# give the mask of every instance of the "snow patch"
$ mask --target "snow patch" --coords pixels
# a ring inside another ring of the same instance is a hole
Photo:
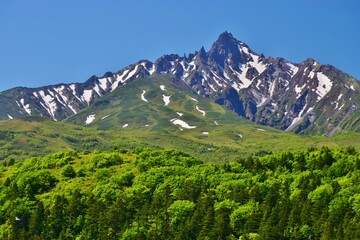
[[[71,103],[67,105],[74,113],[75,114],[77,114],[77,112],[75,108],[71,105]]]
[[[169,96],[163,95],[164,106],[167,106],[170,102],[170,97],[172,96]]]
[[[215,76],[213,79],[218,86],[223,87],[223,84],[222,84],[217,80],[221,80],[219,81],[223,80],[213,71],[210,72]]]
[[[103,120],[110,116],[111,115],[107,115],[105,116],[104,116],[100,119]]]
[[[338,100],[339,101],[343,95],[342,92],[338,97],[337,101]]]
[[[94,85],[96,86],[93,88],[96,93],[100,96],[102,96],[100,92],[100,89],[98,85]]]
[[[257,107],[261,107],[262,106],[267,102],[268,98],[267,97],[263,97],[262,95],[260,103],[257,104]]]
[[[39,93],[45,104],[45,106],[41,102],[41,104],[48,112],[50,116],[52,116],[55,121],[56,121],[55,117],[55,113],[57,108],[56,103],[51,95],[46,95],[44,91],[42,90],[40,90]]]
[[[13,117],[11,115],[7,114],[7,115],[9,119],[13,119]]]
[[[243,64],[240,69],[241,73],[240,73],[236,71],[230,66],[229,67],[237,76],[239,80],[243,83],[239,88],[239,90],[237,89],[239,92],[240,89],[247,88],[251,85],[252,81],[246,77],[246,73],[248,69],[247,65],[245,64]],[[234,86],[233,87],[236,89]]]
[[[275,79],[274,81],[270,83],[270,98],[274,95],[276,83],[277,80]]]
[[[182,116],[183,116],[183,113],[177,112],[176,111],[177,115]]]
[[[175,118],[173,119],[172,119],[169,121],[176,125],[179,125],[184,128],[189,129],[193,129],[197,127],[195,126],[191,126],[186,122],[182,120]]]
[[[154,63],[150,69],[146,69],[148,70],[150,75],[152,75],[155,71],[155,66]]]
[[[31,115],[31,111],[30,106],[29,104],[25,104],[25,100],[24,99],[20,99],[20,102],[22,106],[26,113],[27,111],[28,115]]]
[[[201,112],[204,117],[206,115],[206,112],[203,110],[201,110],[196,104],[196,110],[200,112],[200,114]]]
[[[260,89],[259,86],[260,88],[261,80],[258,80],[256,84],[256,88]]]
[[[295,87],[295,91],[297,96],[295,97],[298,98],[300,97],[303,90],[306,86],[305,83],[304,85],[300,87],[297,85]]]
[[[167,91],[164,85],[160,85],[160,89],[163,91]]]
[[[145,94],[146,92],[144,89],[141,95],[141,97],[142,101],[147,102],[149,101],[145,98]]]
[[[126,81],[132,77],[133,77],[133,76],[136,72],[138,68],[138,65],[136,65],[134,69],[130,72],[129,73],[125,79],[122,81]]]
[[[300,69],[294,65],[290,63],[286,63],[288,64],[286,65],[290,67],[290,74],[292,78],[298,71]]]
[[[308,76],[308,77],[312,79],[315,75],[315,72],[313,71],[311,71]]]
[[[82,94],[81,99],[83,99],[83,101],[87,102],[89,106],[89,104],[92,96],[93,90],[91,89],[89,90],[84,90],[83,95]]]
[[[91,123],[95,120],[95,116],[97,115],[93,114],[90,114],[92,115],[87,116],[87,118],[85,122],[86,126],[87,125]]]
[[[259,131],[265,132],[266,130],[259,128],[256,129]]]
[[[240,47],[240,51],[241,50],[246,54],[248,55],[249,53],[250,55],[249,50],[247,47],[241,45]]]
[[[124,83],[125,81],[124,77],[126,76],[129,71],[127,68],[126,71],[125,69],[121,75],[116,75],[116,81],[112,84],[111,89],[111,91],[115,90],[118,87],[119,83]]]
[[[304,115],[305,110],[307,107],[307,103],[306,103],[302,110],[300,112],[298,116],[299,117],[294,118],[292,122],[287,129],[284,130],[286,131],[290,131],[296,127],[297,125],[301,123],[306,115],[313,110],[313,107],[310,107]]]
[[[259,75],[263,72],[264,72],[267,66],[265,64],[261,63],[260,64],[259,58],[261,58],[257,55],[251,54],[250,52],[250,56],[253,58],[254,62],[249,62],[249,66],[250,65],[256,69],[258,71]]]
[[[63,85],[61,86],[56,88],[56,87],[53,88],[55,92],[59,95],[60,95],[61,98],[66,102],[68,102],[68,97],[67,99],[66,95],[63,94],[63,92],[65,88],[65,86]],[[58,98],[57,96],[58,101],[61,102]]]
[[[217,125],[219,125],[217,121],[214,121],[215,125],[219,126]]]
[[[138,66],[137,64],[131,72],[130,71],[129,69],[124,70],[121,75],[116,75],[116,81],[112,84],[111,88],[111,92],[115,90],[118,87],[119,83],[125,84],[125,82],[135,74],[138,68]]]
[[[80,102],[82,101],[84,101],[79,98],[77,93],[76,92],[76,85],[74,84],[72,84],[69,86],[72,91],[73,96],[75,96]]]
[[[191,100],[195,102],[198,102],[198,100],[192,97],[190,97]]]
[[[107,88],[107,85],[108,79],[106,78],[102,78],[98,80],[100,84],[100,86],[105,92]]]
[[[241,138],[243,138],[242,134],[236,134]]]
[[[345,103],[341,105],[339,109],[339,112],[345,105]]]
[[[127,124],[125,124],[121,127],[126,128],[130,125],[126,123]]]
[[[202,132],[202,134],[207,135],[210,133],[208,132]]]
[[[328,77],[321,72],[318,72],[317,74],[318,82],[319,80],[318,85],[316,91],[316,92],[318,95],[318,101],[320,100],[331,90],[333,83]]]

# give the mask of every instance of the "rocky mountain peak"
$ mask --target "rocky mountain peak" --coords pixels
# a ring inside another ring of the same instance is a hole
[[[221,33],[218,38],[215,42],[216,43],[225,43],[229,42],[234,41],[236,42],[237,40],[238,39],[234,38],[232,34],[226,31],[222,33]]]
[[[225,62],[228,58],[231,61],[235,61],[241,63],[245,61],[246,61],[246,56],[240,51],[239,50],[240,44],[241,42],[235,38],[234,38],[232,34],[227,32],[223,32],[214,43],[211,48],[208,54],[209,57],[208,62],[211,64],[217,63],[221,68],[225,68]]]

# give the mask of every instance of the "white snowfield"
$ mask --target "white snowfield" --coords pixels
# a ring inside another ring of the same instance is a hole
[[[93,92],[93,90],[91,89],[89,90],[84,90],[83,92],[83,96],[82,94],[81,99],[87,103],[89,106],[90,102]]]
[[[178,114],[176,115],[183,116],[184,114],[180,112],[175,112]]]
[[[103,120],[110,116],[111,115],[107,115],[105,116],[104,116],[100,119]]]
[[[42,90],[40,90],[39,93],[45,104],[45,107],[44,107],[48,112],[51,117],[56,121],[55,114],[57,108],[56,103],[51,95],[46,95],[44,91]],[[41,105],[44,106],[42,102],[41,101]]]
[[[246,64],[242,64],[240,68],[240,72],[239,72],[235,70],[230,66],[230,70],[235,74],[242,83],[238,84],[237,85],[234,81],[231,86],[238,91],[241,89],[248,88],[251,84],[253,80],[246,77],[247,72],[251,67],[255,68],[258,72],[260,74],[266,70],[267,66],[267,65],[262,63],[262,62],[259,55],[250,52],[250,51],[247,47],[242,44],[240,44],[239,49],[241,51],[252,58],[253,61],[251,61]],[[297,70],[294,68],[295,69],[290,69],[293,71]],[[226,75],[225,78],[229,78]]]
[[[126,128],[130,125],[126,123],[127,124],[125,124],[121,127]]]
[[[11,115],[7,114],[7,115],[9,119],[13,119],[13,117]]]
[[[160,85],[160,89],[163,91],[168,91],[166,90],[164,85]]]
[[[174,118],[170,120],[173,124],[178,125],[184,128],[189,129],[193,129],[197,127],[195,126],[191,126],[186,122],[182,120],[175,118]]]
[[[305,83],[304,85],[300,87],[297,85],[295,87],[295,91],[298,99],[301,95],[303,90],[306,86]]]
[[[302,122],[305,116],[310,113],[313,109],[313,107],[308,108],[308,109],[305,113],[305,109],[307,108],[307,103],[306,103],[302,110],[300,112],[298,116],[299,117],[295,117],[292,122],[287,129],[284,130],[287,131],[291,131],[293,129]]]
[[[208,132],[202,132],[202,134],[207,135],[210,133]]]
[[[196,110],[199,111],[204,117],[206,114],[207,113],[203,110],[201,110],[196,104]]]
[[[330,79],[321,72],[317,72],[317,75],[316,73],[319,82],[317,87],[316,92],[318,95],[318,101],[320,100],[331,90],[333,83]]]
[[[24,110],[30,115],[31,115],[31,111],[30,106],[29,104],[25,104],[25,100],[23,99],[21,99],[20,102]]]
[[[93,114],[90,114],[92,115],[87,116],[87,118],[85,122],[86,126],[87,125],[91,123],[95,120],[95,116],[97,115]]]
[[[214,121],[215,125],[219,126],[217,125],[219,125],[217,121]]]
[[[145,102],[149,102],[148,101],[145,97],[145,94],[146,92],[144,89],[141,95],[141,99]]]
[[[291,77],[292,77],[298,72],[299,68],[294,65],[290,63],[288,63],[286,64],[290,67]]]
[[[172,96],[169,96],[163,95],[164,106],[167,106],[170,102],[170,97]]]
[[[192,97],[190,97],[191,100],[195,102],[198,102],[198,100]]]
[[[262,131],[265,132],[266,130],[259,128],[257,128],[258,131]]]

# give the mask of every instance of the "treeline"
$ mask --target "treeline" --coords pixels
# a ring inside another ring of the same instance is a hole
[[[245,156],[237,161],[223,164],[206,164],[187,154],[176,150],[162,151],[139,148],[133,151],[123,149],[106,152],[79,152],[58,153],[42,158],[34,158],[21,162],[4,163],[0,168],[0,239],[194,239],[360,239],[360,154],[353,148],[334,150],[325,148],[294,152],[286,152],[261,156]]]

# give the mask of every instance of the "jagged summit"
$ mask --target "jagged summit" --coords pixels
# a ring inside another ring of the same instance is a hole
[[[359,126],[355,123],[359,120],[358,106],[360,102],[359,83],[347,74],[329,65],[323,65],[313,59],[309,58],[300,64],[293,63],[281,58],[266,57],[253,51],[248,45],[237,39],[229,32],[222,32],[207,53],[203,47],[198,51],[182,57],[176,54],[163,55],[154,62],[142,60],[114,73],[108,72],[102,77],[93,76],[84,83],[70,84],[62,84],[33,89],[17,88],[9,90],[0,95],[0,119],[17,118],[28,116],[41,116],[59,120],[73,115],[90,105],[96,100],[120,87],[126,87],[127,82],[157,74],[166,74],[184,83],[194,92],[226,107],[233,110],[241,116],[260,124],[271,126],[284,130],[299,133],[318,133],[332,135],[335,130],[344,128],[359,131]]]
[[[233,37],[233,36],[230,32],[224,31],[226,32],[221,33],[216,41],[217,42],[222,42],[224,43],[232,41],[238,41],[237,39]]]

